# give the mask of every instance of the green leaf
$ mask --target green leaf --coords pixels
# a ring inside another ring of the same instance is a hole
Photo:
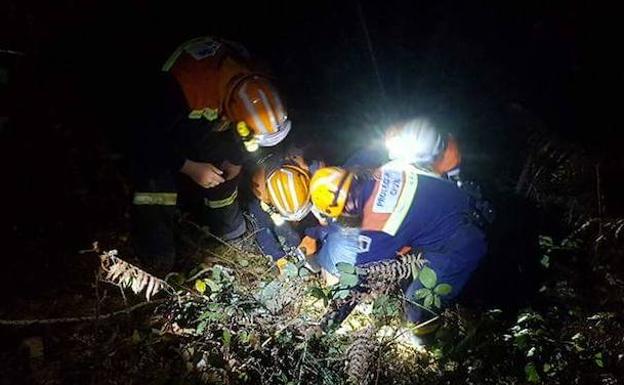
[[[545,374],[546,373],[550,371],[552,367],[549,363],[545,363],[543,366],[543,370]]]
[[[223,318],[223,313],[220,311],[206,311],[197,319],[200,321],[205,321],[209,322],[214,321],[218,321]]]
[[[198,334],[202,334],[204,331],[208,323],[206,320],[199,323],[196,329],[196,331]]]
[[[437,285],[434,290],[435,294],[437,294],[441,296],[448,295],[452,290],[452,286],[448,284],[444,283]]]
[[[542,247],[547,247],[545,248],[551,247],[554,245],[552,237],[540,235],[538,238],[539,240],[539,245]]]
[[[333,296],[333,299],[344,299],[348,296],[350,291],[346,289],[341,289],[337,291],[336,291]]]
[[[601,352],[599,352],[594,355],[594,361],[598,367],[603,368],[604,366],[603,356]]]
[[[441,300],[439,295],[435,295],[434,293],[434,306],[439,309],[440,307],[441,309]]]
[[[351,288],[357,285],[358,281],[358,276],[355,274],[348,274],[344,273],[342,274],[341,274],[339,282],[340,282],[341,286],[348,287],[346,288]]]
[[[327,301],[327,296],[324,290],[319,287],[314,286],[316,287],[311,287],[309,290],[309,294],[313,297],[325,301],[323,302]]]
[[[216,265],[212,267],[212,280],[213,280],[216,282],[222,281],[221,280],[222,266]]]
[[[212,280],[208,278],[207,278],[203,280],[206,285],[210,288],[211,292],[211,293],[215,293],[220,292],[223,286],[219,283],[215,282]]]
[[[240,342],[245,344],[249,342],[250,338],[250,337],[249,333],[245,331],[242,331],[238,333],[238,339]]]
[[[537,383],[541,380],[540,379],[539,375],[533,363],[528,363],[525,367],[524,369],[527,381],[531,383]]]
[[[230,331],[228,329],[224,329],[223,332],[222,341],[223,339],[223,344],[225,347],[229,347],[230,345],[232,335]]]
[[[431,290],[426,288],[422,288],[417,290],[416,291],[414,294],[414,298],[418,300],[418,299],[422,299],[426,297],[431,293]]]
[[[400,311],[399,309],[400,307],[399,303],[387,294],[383,294],[376,298],[373,303],[372,314],[376,317],[391,317],[398,316]]]
[[[428,308],[432,308],[431,307],[434,301],[434,296],[431,292],[425,297],[423,305]]]
[[[284,267],[283,269],[283,273],[286,277],[291,278],[297,277],[298,275],[298,270],[296,266],[292,263],[288,262]]]
[[[356,272],[354,265],[344,262],[338,262],[336,265],[337,270],[342,273],[351,274],[355,274]]]
[[[427,266],[426,266],[420,271],[419,278],[420,282],[427,288],[432,289],[434,288],[437,282],[437,276],[434,270],[433,270]]]
[[[207,287],[205,282],[203,280],[197,279],[194,285],[196,290],[201,294],[202,294],[205,292],[206,288]]]
[[[245,267],[249,266],[249,261],[245,259],[240,259],[238,262],[241,267]]]
[[[547,268],[550,266],[550,257],[548,254],[544,254],[541,259],[540,261],[541,265]]]

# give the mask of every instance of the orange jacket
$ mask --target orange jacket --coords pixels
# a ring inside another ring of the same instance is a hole
[[[248,55],[245,49],[229,42],[209,37],[200,37],[183,43],[171,56],[163,67],[163,71],[169,72],[177,81],[184,95],[190,111],[201,115],[188,117],[199,118],[203,116],[209,120],[214,120],[223,113],[223,105],[228,94],[237,80],[251,73]]]

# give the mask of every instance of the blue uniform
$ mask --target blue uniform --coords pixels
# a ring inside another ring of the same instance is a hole
[[[342,261],[358,265],[381,260],[394,258],[399,251],[406,246],[422,251],[431,268],[437,273],[439,283],[449,283],[453,288],[451,294],[442,298],[446,302],[456,297],[464,286],[486,251],[485,233],[474,223],[474,203],[472,197],[452,183],[412,166],[391,162],[378,170],[374,176],[363,182],[358,204],[362,212],[362,226],[357,232],[335,229],[326,236],[325,244],[318,257],[319,262],[325,269],[336,274],[335,263]],[[409,308],[408,319],[417,320],[421,318],[418,308]],[[417,280],[405,290],[408,298],[421,286]]]

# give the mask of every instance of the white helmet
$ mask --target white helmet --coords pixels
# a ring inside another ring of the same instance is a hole
[[[386,140],[385,142],[390,160],[402,160],[410,163],[423,164],[431,164],[435,159],[444,149],[444,140],[437,130],[428,119],[422,118],[416,118],[406,122],[390,128],[386,133]]]

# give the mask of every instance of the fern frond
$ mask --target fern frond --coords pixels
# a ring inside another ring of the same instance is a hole
[[[172,292],[174,290],[164,280],[160,279],[129,263],[124,261],[118,257],[116,249],[102,253],[100,256],[100,264],[101,280],[119,287],[122,289],[126,289],[130,288],[136,295],[144,291],[145,297],[147,301],[156,294],[164,289]]]
[[[370,382],[371,377],[371,367],[376,349],[379,347],[373,337],[375,333],[373,327],[368,327],[358,333],[355,340],[346,351],[346,372],[348,376],[348,383],[355,385],[364,385]]]
[[[358,268],[358,274],[366,277],[368,286],[390,285],[394,285],[405,279],[409,279],[415,275],[424,266],[425,262],[421,253],[416,254],[411,253],[404,255],[398,256],[397,259],[369,263]]]

